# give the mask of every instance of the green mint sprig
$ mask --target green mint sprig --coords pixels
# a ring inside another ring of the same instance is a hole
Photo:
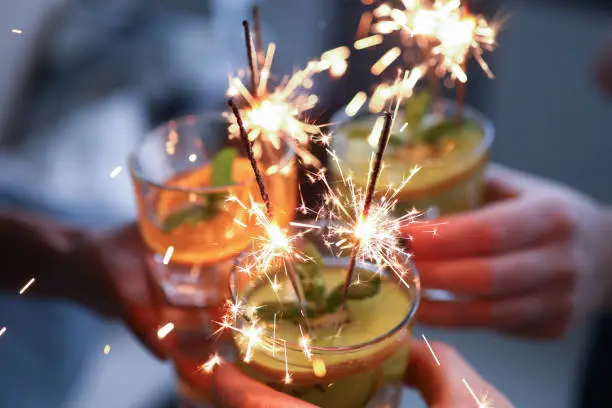
[[[224,201],[224,194],[216,193],[199,195],[205,202],[184,208],[178,210],[168,215],[162,223],[162,230],[167,233],[171,232],[182,225],[193,225],[203,221],[210,220],[221,211],[221,206]],[[238,151],[232,147],[228,147],[221,150],[214,158],[211,164],[211,171],[210,186],[215,187],[220,187],[229,185],[233,183],[232,170],[234,161],[238,155]]]

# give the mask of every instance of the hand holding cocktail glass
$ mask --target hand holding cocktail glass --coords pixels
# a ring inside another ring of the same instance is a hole
[[[416,389],[430,407],[449,408],[477,406],[472,392],[477,395],[478,400],[482,401],[482,407],[489,400],[495,408],[508,408],[513,407],[505,396],[479,376],[472,366],[468,363],[451,347],[442,343],[430,343],[440,365],[434,358],[426,343],[412,339],[410,347],[411,353],[404,378],[405,386]],[[219,408],[258,408],[313,407],[313,405],[286,395],[246,376],[232,364],[224,364],[216,368],[211,381],[198,373],[194,373],[194,381],[200,381],[202,386],[212,386],[213,403]]]
[[[424,288],[447,290],[459,296],[455,301],[422,300],[418,315],[419,320],[426,324],[455,327],[487,327],[508,334],[549,339],[563,335],[573,323],[598,309],[609,307],[612,259],[609,249],[609,237],[612,232],[612,213],[592,199],[567,187],[523,173],[493,165],[488,174],[487,195],[488,204],[482,208],[463,214],[445,217],[425,224],[409,226],[405,231],[413,236],[412,245]]]

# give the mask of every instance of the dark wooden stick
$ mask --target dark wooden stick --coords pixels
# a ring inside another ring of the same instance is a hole
[[[228,104],[232,110],[236,118],[240,131],[241,138],[245,145],[246,151],[256,178],[260,192],[266,206],[268,215],[270,222],[274,222],[274,217],[273,208],[270,199],[264,184],[262,176],[253,153],[253,144],[249,139],[244,124],[237,106],[232,99],[228,99]],[[304,298],[298,276],[293,264],[293,259],[288,255],[285,264],[288,276],[295,293],[300,306],[301,313],[305,320],[308,329],[310,332],[310,324],[306,314]]]
[[[391,112],[384,112],[385,119],[383,129],[380,137],[373,167],[369,177],[368,183],[362,216],[366,219],[368,215],[374,195],[376,184],[382,168],[383,158],[391,132],[391,128],[393,119]]]
[[[386,112],[384,125],[381,135],[379,139],[378,146],[373,165],[369,175],[368,183],[362,213],[362,220],[367,219],[374,196],[376,184],[382,168],[384,153],[386,149],[388,141],[390,137],[393,118],[391,112]],[[360,241],[356,239],[349,262],[346,280],[343,289],[343,306],[346,302],[349,288],[352,282],[355,270],[357,257],[359,252]]]
[[[247,51],[247,55],[249,66],[251,73],[251,92],[256,99],[258,96],[258,71],[257,62],[255,58],[254,51],[254,46],[252,37],[248,21],[244,20],[243,25],[245,38]]]
[[[264,55],[262,34],[260,16],[260,11],[258,6],[254,6],[252,11],[255,33],[255,48],[259,63],[263,65],[263,55]]]
[[[466,83],[457,80],[456,83],[456,120],[458,124],[462,123],[464,119],[464,111],[466,88]],[[467,69],[467,61],[462,64],[462,68],[465,73]]]
[[[435,65],[432,66],[430,63],[430,59],[432,58],[433,54],[433,46],[429,44],[425,50],[419,46],[417,46],[421,53],[425,63],[427,64],[427,75],[431,92],[434,100],[438,98],[440,93],[439,84],[439,80],[435,72]]]
[[[255,174],[256,180],[270,220],[273,220],[273,207],[266,189],[262,175],[257,164],[257,162],[253,152],[253,143],[249,139],[241,116],[238,108],[232,99],[228,99],[228,104],[232,110],[236,118],[240,131],[240,135],[246,149],[247,155],[250,161],[251,166]]]

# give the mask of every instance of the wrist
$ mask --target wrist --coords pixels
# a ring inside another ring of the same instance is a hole
[[[54,274],[53,279],[59,287],[55,291],[60,297],[72,301],[93,311],[111,317],[119,316],[118,304],[114,301],[114,291],[109,278],[109,267],[105,259],[105,255],[101,248],[93,237],[88,237],[73,247],[65,257]]]

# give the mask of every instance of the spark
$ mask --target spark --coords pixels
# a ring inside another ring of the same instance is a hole
[[[343,75],[347,67],[346,61],[350,54],[348,47],[339,47],[323,53],[319,60],[310,61],[304,69],[296,71],[293,75],[284,77],[276,88],[268,87],[276,45],[270,42],[265,55],[263,65],[259,71],[256,92],[247,88],[239,76],[229,76],[228,96],[240,97],[240,112],[250,139],[255,143],[254,149],[260,156],[266,148],[281,149],[281,140],[293,148],[306,165],[321,166],[319,160],[309,152],[310,144],[323,136],[326,125],[317,125],[309,121],[305,116],[318,104],[318,97],[306,90],[312,86],[312,76],[328,70],[332,76],[337,77]],[[240,137],[240,129],[232,112],[226,112],[230,138],[235,139]]]
[[[21,29],[17,29],[15,28],[11,30],[12,33],[17,34],[23,34],[23,31]]]
[[[346,115],[350,117],[354,116],[361,108],[366,101],[367,97],[366,92],[361,91],[355,94],[355,95],[347,105],[345,109]]]
[[[401,49],[398,47],[394,47],[389,50],[376,62],[374,64],[371,68],[371,73],[376,76],[378,76],[396,60],[401,54]]]
[[[300,343],[300,344],[303,350],[303,352],[307,359],[310,361],[312,360],[312,352],[310,347],[311,345],[311,341],[308,335],[305,335],[302,329],[301,325],[298,325],[301,334]]]
[[[157,331],[157,335],[159,339],[164,339],[169,333],[173,331],[175,327],[173,323],[169,322],[163,326]]]
[[[6,327],[0,327],[0,337],[6,333],[7,329]]]
[[[221,365],[223,362],[222,358],[216,353],[212,355],[211,355],[209,359],[199,367],[201,371],[207,374],[211,374],[216,366]]]
[[[491,401],[488,400],[488,396],[486,393],[482,398],[478,398],[477,396],[465,378],[463,378],[462,381],[475,401],[476,401],[478,408],[493,408]]]
[[[406,70],[402,78],[394,83],[380,83],[375,89],[370,99],[369,109],[373,113],[377,113],[381,112],[389,101],[394,98],[404,98],[411,97],[415,87],[420,79],[423,77],[427,70],[426,66],[420,65],[415,67],[411,71]]]
[[[19,294],[22,295],[26,292],[31,285],[35,282],[35,278],[32,278],[20,289]]]
[[[375,34],[355,41],[354,46],[355,49],[360,50],[372,47],[381,44],[383,41],[383,37],[379,34]]]
[[[193,163],[194,162],[197,160],[197,155],[195,154],[190,154],[188,160],[189,158],[189,161]]]
[[[276,339],[277,317],[277,313],[274,314],[273,327],[273,336],[272,355],[275,356],[276,354]]]
[[[439,367],[441,364],[437,356],[425,335],[426,334],[422,334],[422,337],[430,351],[436,362]]]
[[[163,259],[163,263],[164,265],[168,265],[170,261],[174,251],[174,247],[173,246],[169,246],[167,249]]]
[[[277,281],[270,276],[269,272],[277,270],[279,266],[284,266],[285,272],[288,265],[295,260],[306,262],[310,260],[296,248],[296,242],[309,232],[321,227],[313,224],[292,223],[291,225],[303,227],[298,231],[291,234],[287,228],[282,228],[266,213],[264,205],[255,201],[251,195],[249,205],[245,204],[235,196],[229,196],[228,201],[234,202],[243,208],[253,218],[255,226],[261,229],[262,233],[255,235],[253,239],[253,248],[246,258],[241,271],[251,276],[255,274],[266,276],[273,290],[277,291],[281,288]]]
[[[254,347],[261,343],[261,336],[262,328],[253,323],[247,330],[243,332],[244,336],[248,341],[248,343],[245,355],[243,359],[244,362],[247,363],[251,362],[254,354]]]
[[[283,340],[284,350],[285,374],[284,382],[285,384],[289,384],[292,382],[292,378],[289,371],[288,367],[287,350],[286,342],[287,341]]]
[[[105,346],[103,351],[105,355],[108,355],[109,354],[111,350],[111,346],[109,344],[105,345]]]
[[[122,172],[122,168],[121,166],[117,166],[111,171],[110,176],[111,178],[115,178],[116,177]]]

